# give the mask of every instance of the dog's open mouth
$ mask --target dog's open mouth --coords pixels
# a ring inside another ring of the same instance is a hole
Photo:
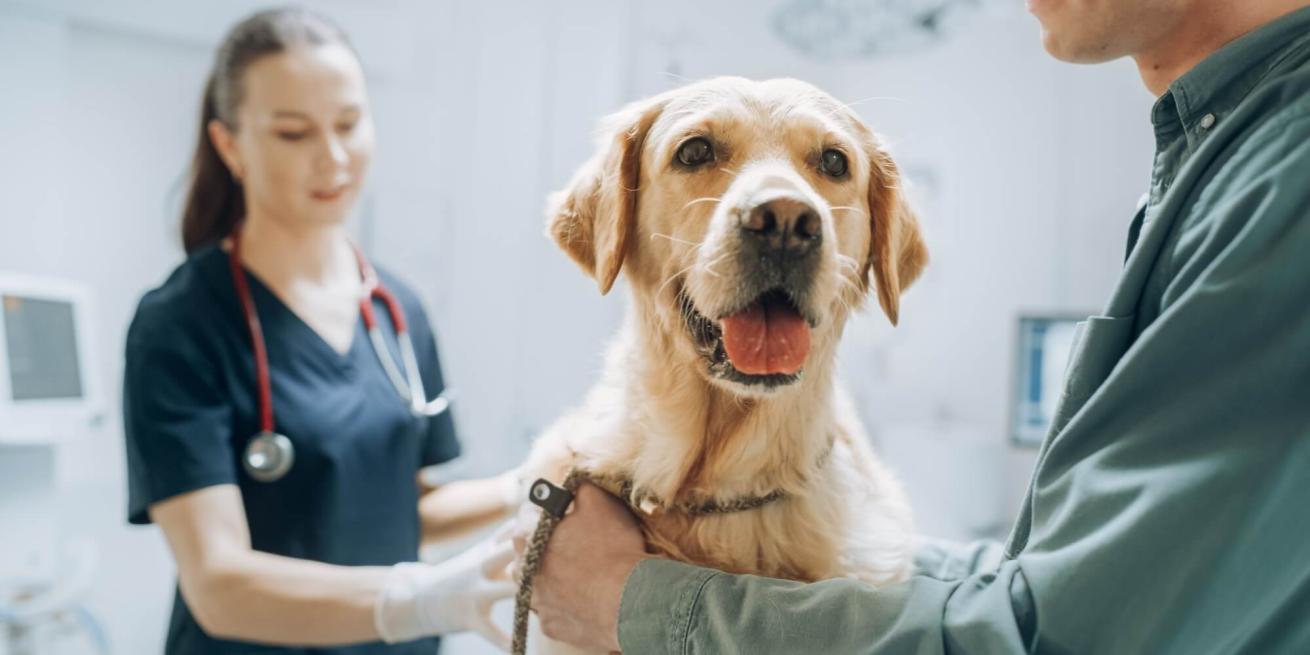
[[[758,384],[770,387],[788,385],[798,380],[811,345],[811,327],[814,322],[803,315],[790,295],[781,289],[770,289],[739,309],[727,313],[716,322],[700,313],[685,292],[679,292],[680,309],[694,343],[708,362],[712,374],[722,379],[754,385]]]

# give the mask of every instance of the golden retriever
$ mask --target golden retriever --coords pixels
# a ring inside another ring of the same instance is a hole
[[[874,456],[862,427],[835,378],[835,349],[849,315],[862,306],[871,286],[888,318],[896,324],[900,295],[925,266],[928,257],[915,217],[905,202],[897,167],[873,132],[843,104],[809,84],[789,79],[716,78],[633,103],[604,121],[599,150],[548,203],[548,234],[607,294],[622,269],[633,299],[623,327],[609,348],[604,373],[581,406],[564,416],[535,443],[523,475],[560,481],[570,467],[581,467],[605,479],[636,508],[652,552],[721,570],[808,581],[847,575],[879,586],[903,579],[909,570],[913,537],[909,508],[899,484]]]

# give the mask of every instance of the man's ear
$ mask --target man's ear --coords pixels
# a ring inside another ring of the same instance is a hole
[[[879,302],[893,326],[898,323],[900,294],[916,280],[928,262],[928,252],[918,225],[918,221],[905,196],[902,177],[895,162],[878,141],[877,137],[869,133],[866,146],[871,166],[868,195],[871,225],[871,241],[865,276],[872,272]]]
[[[636,231],[638,192],[642,152],[648,131],[662,110],[664,102],[658,98],[631,104],[602,122],[601,138],[596,153],[576,173],[567,187],[550,195],[547,205],[547,232],[582,269],[596,280],[602,294],[608,293],[618,274]]]

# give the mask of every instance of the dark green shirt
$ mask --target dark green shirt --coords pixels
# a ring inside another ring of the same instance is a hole
[[[1227,45],[1173,83],[1151,112],[1158,144],[1148,201],[1132,222],[1125,270],[1104,313],[1081,324],[1062,397],[1015,527],[1006,544],[926,545],[916,556],[916,574],[905,583],[878,589],[846,579],[807,584],[728,574],[664,560],[641,563],[627,582],[620,613],[619,636],[626,655],[689,653],[1310,653],[1310,9],[1298,10]]]

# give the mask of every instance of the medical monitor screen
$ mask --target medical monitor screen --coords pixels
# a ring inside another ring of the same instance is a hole
[[[13,401],[80,398],[84,394],[78,355],[73,306],[70,302],[12,295],[4,295],[2,299],[4,330],[10,388]]]
[[[1025,316],[1020,318],[1015,366],[1017,374],[1012,395],[1012,439],[1017,445],[1030,446],[1040,445],[1048,430],[1064,385],[1066,368],[1075,337],[1076,327],[1081,318],[1057,316]]]

